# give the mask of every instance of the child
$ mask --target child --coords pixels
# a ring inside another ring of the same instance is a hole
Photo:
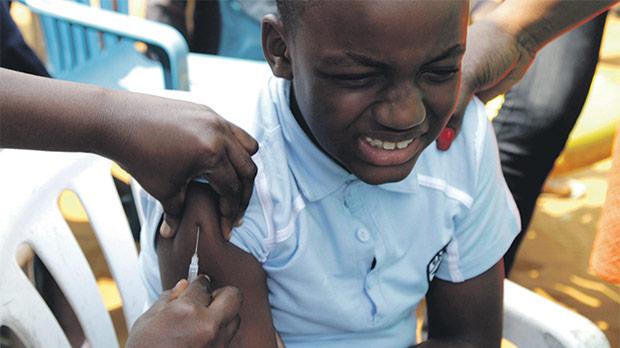
[[[143,272],[152,296],[161,290],[160,279],[166,289],[186,274],[196,238],[197,224],[201,227],[199,253],[201,271],[210,275],[216,286],[235,285],[244,293],[240,329],[233,343],[246,348],[275,346],[275,330],[289,347],[405,347],[415,343],[416,322],[413,311],[424,295],[428,304],[429,340],[422,345],[497,347],[501,338],[503,273],[501,259],[520,227],[516,211],[500,171],[496,143],[480,102],[469,105],[461,133],[447,153],[430,147],[453,111],[459,88],[461,58],[465,47],[467,3],[447,1],[278,1],[279,16],[266,16],[263,22],[263,50],[275,76],[259,97],[252,132],[261,148],[253,158],[258,168],[255,190],[242,225],[232,230],[231,244],[222,239],[216,197],[207,186],[195,186],[189,191],[179,234],[174,240],[159,240],[156,252],[153,245],[162,210],[152,201],[145,209],[147,218],[143,231]]]

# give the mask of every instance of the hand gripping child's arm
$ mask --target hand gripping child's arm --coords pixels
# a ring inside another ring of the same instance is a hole
[[[429,330],[428,340],[415,347],[500,347],[502,331],[503,281],[504,280],[503,261],[499,262],[485,272],[476,277],[460,283],[454,283],[442,280],[437,277],[432,281],[428,292],[426,296]]]
[[[505,0],[494,9],[482,16],[469,27],[467,38],[467,49],[462,62],[462,76],[461,89],[455,112],[448,123],[448,127],[459,133],[467,105],[474,95],[486,101],[506,92],[522,78],[533,61],[538,51],[548,43],[566,32],[577,27],[613,6],[618,0],[580,1],[546,0]]]
[[[182,212],[185,191],[188,181],[204,174],[219,194],[220,200],[224,202],[222,212],[230,222],[236,221],[243,213],[251,196],[256,169],[250,157],[258,148],[256,141],[242,129],[227,121],[206,106],[183,101],[124,91],[114,91],[90,85],[39,77],[0,68],[0,147],[52,151],[74,151],[95,153],[114,160],[124,168],[155,198],[162,203],[169,226],[166,236],[172,236]]]
[[[199,261],[199,273],[205,273],[211,278],[213,287],[234,286],[241,290],[243,301],[240,311],[241,322],[238,332],[231,342],[231,346],[246,347],[276,347],[276,338],[269,305],[265,274],[257,260],[224,239],[221,232],[216,193],[209,186],[192,184],[188,190],[184,215],[177,234],[173,239],[158,238],[157,250],[163,288],[170,288],[180,279],[185,278],[196,241],[196,226],[200,225],[200,236],[198,249]]]

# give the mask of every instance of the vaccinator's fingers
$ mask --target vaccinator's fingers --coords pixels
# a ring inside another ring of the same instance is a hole
[[[249,154],[250,156],[255,154],[258,150],[258,144],[254,138],[242,129],[231,123],[229,123],[230,130],[235,136],[235,137],[243,147]]]
[[[189,283],[186,279],[182,279],[177,282],[177,284],[171,289],[170,294],[170,300],[173,300],[177,298],[189,287]]]
[[[179,297],[179,300],[188,301],[193,304],[197,305],[208,306],[211,304],[212,297],[211,294],[211,287],[210,283],[208,279],[205,275],[199,275]]]
[[[214,291],[212,301],[208,308],[209,315],[212,319],[222,324],[226,324],[234,320],[237,316],[242,303],[242,296],[240,291],[234,287],[227,286]]]
[[[227,148],[227,153],[241,183],[241,193],[239,199],[239,206],[236,214],[231,213],[230,218],[236,223],[241,219],[249,203],[252,193],[254,185],[254,180],[257,173],[257,168],[255,164],[244,149],[237,145],[233,144]]]

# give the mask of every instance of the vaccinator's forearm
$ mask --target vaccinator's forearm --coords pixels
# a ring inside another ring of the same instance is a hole
[[[532,52],[536,52],[543,46],[563,33],[582,24],[588,20],[605,11],[620,0],[567,1],[563,0],[507,0],[502,3],[485,18],[495,22],[508,32],[518,37],[521,44]]]
[[[0,147],[61,151],[100,152],[100,140],[109,116],[106,101],[110,92],[97,87],[44,78],[0,68]]]
[[[135,159],[136,155],[150,149],[157,149],[157,142],[164,143],[160,135],[145,133],[169,129],[181,123],[173,113],[184,108],[200,111],[200,107],[194,104],[134,92],[109,90],[95,86],[35,76],[0,68],[0,147],[55,151],[92,152],[109,158],[123,164]],[[158,140],[153,144],[144,140],[150,137]],[[165,118],[160,116],[167,113]]]

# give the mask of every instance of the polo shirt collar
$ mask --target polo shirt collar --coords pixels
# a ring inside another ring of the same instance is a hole
[[[271,82],[275,84],[276,94],[278,99],[276,103],[277,115],[284,139],[289,161],[289,166],[304,197],[310,201],[316,201],[324,198],[334,192],[346,183],[360,180],[347,171],[330,158],[312,142],[295,119],[290,107],[290,81],[279,78],[273,78]],[[414,193],[418,186],[417,175],[415,169],[408,177],[399,182],[377,185],[382,189],[395,192],[406,193]]]

